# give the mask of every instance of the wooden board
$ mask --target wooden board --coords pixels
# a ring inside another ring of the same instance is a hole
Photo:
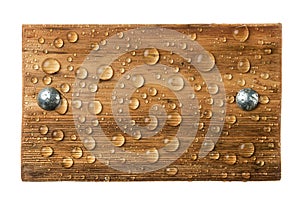
[[[281,80],[281,24],[220,25],[214,24],[196,24],[194,25],[23,25],[22,32],[23,74],[23,104],[21,170],[23,181],[167,181],[171,180],[190,181],[202,180],[247,181],[279,180],[281,176],[280,143]],[[40,108],[37,103],[37,95],[44,87],[54,87],[59,91],[62,98],[62,103],[55,111],[47,111]],[[258,92],[260,99],[257,108],[251,111],[244,111],[237,106],[235,99],[237,92],[244,88],[251,88]]]

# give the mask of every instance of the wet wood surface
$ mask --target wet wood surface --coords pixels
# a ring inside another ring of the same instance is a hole
[[[239,181],[256,181],[279,180],[281,176],[280,141],[281,81],[281,24],[240,25],[196,24],[194,25],[155,25],[156,29],[162,28],[178,32],[184,39],[199,43],[214,64],[208,71],[218,69],[220,80],[225,90],[224,99],[214,98],[211,94],[221,95],[222,90],[218,87],[209,87],[204,77],[193,65],[193,60],[170,50],[174,47],[191,53],[196,49],[173,38],[159,38],[159,34],[145,41],[133,41],[131,32],[139,28],[139,35],[147,34],[141,27],[148,28],[154,25],[23,25],[22,29],[23,101],[21,171],[23,181],[196,181],[200,180]],[[150,67],[161,66],[162,74],[152,74],[158,79],[168,74],[167,70],[172,68],[172,73],[179,74],[185,78],[185,84],[180,88],[180,81],[175,84],[173,91],[165,86],[146,82],[151,70],[138,74],[142,77],[130,77],[130,72],[145,63]],[[128,104],[131,120],[129,126],[147,127],[153,135],[146,137],[141,134],[131,135],[118,126],[117,112],[121,115],[122,110],[114,110],[113,101],[119,104]],[[47,111],[40,108],[37,103],[37,95],[44,87],[54,87],[59,91],[62,98],[61,104],[55,111]],[[259,103],[256,109],[249,111],[241,110],[236,104],[235,99],[237,92],[244,88],[252,88],[259,93]],[[102,58],[112,55],[118,56],[105,70],[94,85],[90,80],[96,79],[89,70],[84,71],[86,65],[96,65],[95,55]],[[200,118],[195,121],[183,114],[186,105],[177,95],[178,90],[193,91],[184,93],[187,97],[198,100],[196,111]],[[121,79],[131,79],[136,88],[132,95],[122,99],[114,99],[113,89],[126,87],[119,84]],[[90,105],[80,101],[80,97],[85,98],[84,90],[90,91],[95,97],[93,107],[94,120],[80,113]],[[135,158],[120,157],[118,151],[137,152],[143,157],[135,159],[145,162],[144,167],[125,167],[131,160],[134,164]],[[185,148],[183,142],[176,134],[187,121],[191,124],[187,131],[196,131],[193,138],[183,138],[192,142]],[[165,123],[152,116],[150,111],[154,105],[161,105],[167,116]],[[99,145],[98,140],[104,140],[98,135],[99,127],[113,147]],[[205,140],[210,151],[202,159],[198,153]],[[217,123],[212,120],[218,111],[224,113],[224,124]],[[219,133],[218,138],[206,141],[206,135],[210,129]],[[167,146],[170,154],[164,161],[160,149]],[[152,166],[156,166],[155,170],[147,172]],[[183,151],[175,157],[176,151]],[[128,46],[120,45],[121,41]],[[125,170],[120,170],[123,165]]]

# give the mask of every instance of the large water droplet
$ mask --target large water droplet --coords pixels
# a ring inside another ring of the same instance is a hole
[[[176,137],[172,137],[170,136],[164,139],[164,141],[165,147],[164,147],[166,151],[173,152],[171,151],[176,151],[179,147],[180,144],[178,138]]]
[[[70,43],[74,43],[77,42],[78,38],[79,38],[78,34],[74,31],[71,31],[67,33],[67,39]]]
[[[83,153],[82,149],[79,147],[74,147],[71,151],[71,153],[72,157],[78,159],[82,157]]]
[[[244,42],[248,39],[249,35],[249,31],[246,25],[242,25],[242,26],[235,27],[233,32],[233,36],[235,40],[242,42]]]
[[[181,123],[182,119],[180,114],[176,112],[174,112],[170,113],[167,117],[167,124],[171,126],[175,127],[179,125]]]
[[[241,72],[243,73],[247,73],[250,69],[251,65],[250,66],[250,62],[247,58],[244,58],[240,59],[237,65],[237,69]]]
[[[173,90],[175,91],[179,91],[183,89],[184,85],[184,81],[182,77],[178,75],[172,75],[174,76],[170,76],[168,80],[169,87]]]
[[[111,66],[109,65],[103,65],[105,66],[100,66],[97,70],[98,75],[100,80],[107,80],[111,79],[114,73],[114,72]]]
[[[90,103],[89,101],[88,108],[89,112],[92,114],[97,115],[101,113],[102,109],[102,103],[101,105],[100,101],[91,101]]]
[[[251,157],[253,154],[255,150],[254,144],[252,143],[244,143],[240,145],[239,148],[239,155],[241,155],[243,157]]]
[[[159,153],[157,149],[155,148],[151,148],[147,150],[145,156],[145,160],[149,162],[150,163],[154,163],[158,161],[159,157]]]
[[[112,136],[111,140],[114,145],[118,147],[122,146],[125,142],[125,137],[121,134],[116,134]]]
[[[52,148],[48,146],[45,146],[41,148],[41,155],[44,157],[50,157],[53,153],[53,149]]]
[[[49,74],[53,74],[58,72],[59,71],[61,66],[59,62],[57,62],[59,61],[53,58],[48,58],[44,60],[42,64],[42,69],[45,73]]]
[[[71,168],[73,166],[74,162],[72,158],[67,156],[68,157],[64,157],[62,161],[62,166],[65,168]]]
[[[139,88],[143,86],[145,81],[144,77],[143,76],[138,74],[139,75],[133,75],[131,78],[132,84],[137,88]]]
[[[137,109],[138,108],[140,104],[138,99],[134,97],[132,97],[129,102],[129,108],[133,110]]]
[[[143,56],[144,54],[144,62],[149,65],[153,65],[157,63],[159,59],[159,53],[157,49],[155,48],[149,48],[145,49]]]
[[[209,52],[205,52],[205,53],[197,55],[196,58],[196,63],[198,63],[198,67],[199,65],[201,71],[206,72],[211,71],[215,65],[215,59],[214,55]]]

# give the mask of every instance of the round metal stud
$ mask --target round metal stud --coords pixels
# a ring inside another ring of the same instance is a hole
[[[236,102],[239,107],[244,110],[248,111],[252,110],[256,108],[259,100],[259,96],[257,92],[254,90],[250,88],[245,88],[241,90],[240,90],[237,95],[236,98]]]
[[[52,87],[45,87],[47,88],[43,88],[39,93],[37,97],[38,104],[42,109],[47,110],[49,111],[54,110],[60,105],[61,101],[60,93],[54,88]]]

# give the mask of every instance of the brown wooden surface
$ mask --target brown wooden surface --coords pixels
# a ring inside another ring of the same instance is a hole
[[[138,174],[129,174],[115,170],[97,160],[89,164],[88,159],[92,154],[84,147],[74,125],[72,110],[72,98],[75,73],[95,45],[117,33],[146,25],[23,25],[22,45],[23,59],[23,110],[22,133],[22,180],[27,181],[54,181],[63,180],[86,181],[149,181],[172,180],[220,180],[224,181],[241,180],[279,180],[281,176],[280,153],[280,122],[281,100],[281,24],[256,25],[159,25],[163,27],[172,29],[192,37],[214,56],[216,64],[222,76],[226,92],[226,119],[221,136],[215,146],[212,153],[204,158],[196,158],[210,122],[210,96],[206,89],[206,85],[201,76],[192,67],[190,72],[183,70],[190,64],[179,56],[163,50],[159,50],[160,56],[159,62],[174,68],[179,67],[180,71],[193,85],[199,83],[203,88],[195,94],[200,101],[201,121],[204,127],[198,131],[195,139],[186,152],[169,166],[153,172]],[[56,87],[69,104],[66,114],[60,114],[55,111],[44,111],[37,105],[36,98],[39,91],[46,86]],[[111,102],[102,98],[111,96],[112,89],[108,89],[103,93],[96,93],[96,97],[102,101],[103,111],[97,116],[101,126],[109,138],[118,133],[123,133],[116,126],[109,107]],[[144,119],[148,115],[142,110],[148,110],[152,103],[159,103],[168,106],[168,99],[178,103],[173,93],[156,85],[158,93],[155,97],[148,96],[149,104],[141,103],[140,107],[133,114],[137,123],[145,124]],[[248,87],[255,89],[263,98],[255,110],[247,112],[238,108],[234,100],[236,93],[241,89]],[[164,131],[146,142],[142,139],[133,143],[131,138],[123,134],[126,140],[122,148],[136,149],[162,145],[159,141],[178,128],[165,126]],[[123,64],[130,54],[122,56],[112,64],[115,79],[122,76],[122,70],[129,70],[142,60],[143,49],[137,49],[136,57],[132,57],[132,62]],[[42,62],[48,58],[55,58],[60,62],[61,68],[58,73],[47,75],[42,69]],[[246,157],[240,153],[239,146],[245,143],[252,143],[255,149],[253,155]],[[247,29],[249,34],[244,42],[234,37],[234,31],[241,26]],[[251,64],[250,70],[243,74],[237,67],[238,61],[246,57]],[[52,135],[54,130],[63,130],[64,138],[60,141],[56,141]],[[71,31],[75,31],[79,36],[77,41],[73,43],[68,40],[67,35]],[[66,168],[62,160],[67,157],[73,160],[73,164],[70,168]],[[71,151],[76,147],[82,148],[82,155],[77,158]],[[65,42],[61,48],[54,47],[56,38],[60,38]],[[113,88],[114,82],[99,82],[98,87],[107,86]],[[64,93],[61,86],[64,82],[70,85],[70,91]],[[40,127],[46,124],[49,130],[46,134],[41,134]],[[225,158],[229,155],[236,156],[236,162],[231,163]],[[51,147],[53,154],[49,157],[44,155],[46,148]],[[151,85],[144,85],[140,90],[140,94],[147,91]],[[219,158],[215,160],[213,154],[219,154]],[[45,84],[50,77],[51,81],[50,85]],[[163,100],[157,98],[164,93]],[[145,102],[139,95],[140,102]],[[181,112],[177,105],[176,111]],[[174,60],[173,64],[170,59]]]

